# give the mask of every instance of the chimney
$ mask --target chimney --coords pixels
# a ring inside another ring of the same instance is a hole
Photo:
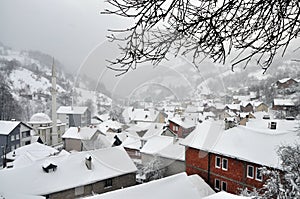
[[[269,124],[269,128],[275,130],[276,130],[277,124],[277,122],[272,122]]]
[[[89,155],[88,154],[85,158],[85,165],[87,166],[88,170],[92,170],[92,163],[91,165],[92,161],[92,157]]]

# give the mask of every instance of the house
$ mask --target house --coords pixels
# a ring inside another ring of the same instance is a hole
[[[101,123],[110,119],[109,113],[104,113],[106,114],[100,114],[102,115],[96,114],[94,117],[93,115],[93,119],[95,119],[99,121]]]
[[[113,147],[103,149],[67,154],[59,157],[53,156],[37,161],[33,164],[26,167],[15,169],[0,170],[0,193],[4,192],[9,192],[39,196],[43,196],[47,198],[78,198],[94,194],[98,194],[135,185],[136,181],[136,173],[137,169],[125,151],[122,147]]]
[[[11,167],[16,168],[23,167],[27,166],[31,164],[35,161],[48,157],[55,154],[58,154],[59,152],[58,150],[52,147],[36,142],[31,144],[23,146],[14,150],[10,152],[6,155],[6,158],[8,162],[12,162],[12,164],[10,164]]]
[[[87,126],[91,124],[91,113],[88,107],[68,106],[60,106],[57,111],[57,117],[62,123],[66,123],[66,129],[67,129],[70,127],[82,126],[81,127]]]
[[[240,103],[240,108],[241,112],[253,112],[254,110],[254,108],[251,102],[249,101],[243,101],[241,102]]]
[[[290,78],[286,78],[279,80],[275,82],[275,87],[279,89],[284,89],[289,88],[299,83],[298,82],[298,81],[294,79]]]
[[[175,175],[153,181],[146,183],[115,191],[93,196],[88,198],[89,199],[125,199],[123,198],[138,199],[142,198],[145,199],[167,199],[165,198],[180,199],[184,198],[191,199],[200,199],[207,196],[211,195],[215,193],[199,176],[195,175],[187,176],[187,173],[182,173]]]
[[[241,110],[240,104],[226,104],[224,108],[224,110],[229,110],[235,113],[242,111]]]
[[[32,127],[35,132],[35,135],[39,136],[43,143],[50,146],[59,144],[60,143],[62,143],[62,136],[65,132],[65,128],[66,124],[59,121],[57,123],[57,127],[58,143],[57,143],[52,142],[52,121],[49,116],[43,113],[37,113],[31,116],[29,123],[28,121],[27,124]]]
[[[31,138],[30,132],[32,129],[31,127],[24,123],[19,121],[0,121],[0,166],[6,167],[6,154],[20,147],[20,146],[24,146],[30,144]]]
[[[164,133],[165,128],[165,124],[161,123],[147,123],[141,122],[126,129],[127,135],[127,137],[122,144],[132,159],[141,159],[141,155],[140,151],[147,142],[150,139],[156,136],[161,135]]]
[[[165,121],[164,115],[159,111],[152,109],[140,109],[132,107],[128,107],[123,111],[122,115],[126,124],[132,123],[143,122],[150,122],[155,123],[159,122],[160,123],[164,123]]]
[[[101,124],[97,125],[97,128],[103,133],[111,132],[112,133],[119,133],[123,131],[124,124],[121,123],[117,121],[113,120],[106,120],[105,122],[104,120]]]
[[[254,101],[253,104],[255,113],[256,112],[268,112],[269,107],[264,103],[260,101]]]
[[[182,118],[178,115],[170,119],[169,120],[169,128],[180,138],[184,138],[191,132],[195,129],[195,124],[196,126],[197,121],[193,121],[188,119],[189,118]]]
[[[289,99],[274,99],[273,101],[273,105],[272,109],[275,110],[279,110],[290,111],[295,108],[295,105],[293,101]]]
[[[89,150],[103,148],[109,147],[110,145],[109,141],[105,139],[104,138],[100,140],[99,135],[100,137],[101,133],[99,129],[92,127],[70,127],[65,133],[62,137],[64,145],[65,150],[70,151],[74,150],[77,151]],[[102,136],[104,136],[103,133]]]
[[[181,141],[182,145],[186,146],[186,171],[189,175],[193,174],[197,174],[203,178],[215,191],[226,191],[230,193],[236,194],[240,188],[251,190],[254,188],[258,189],[262,187],[265,179],[260,170],[263,167],[271,168],[280,170],[280,159],[276,150],[282,143],[289,144],[293,144],[300,141],[296,131],[294,131],[297,125],[297,121],[277,120],[272,120],[273,124],[270,125],[270,120],[258,119],[250,119],[246,126],[239,126],[224,130],[224,124],[219,121],[215,122],[207,121],[197,125],[196,129],[187,137]]]
[[[140,151],[141,155],[142,164],[147,165],[154,158],[158,158],[161,164],[161,168],[159,169],[163,169],[165,170],[163,175],[168,176],[180,173],[185,171],[185,147],[181,145],[179,145],[179,139],[175,137],[163,136],[155,136],[148,139],[148,140]]]

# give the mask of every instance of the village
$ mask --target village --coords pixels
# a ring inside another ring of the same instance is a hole
[[[156,103],[147,101],[136,101],[134,105],[122,107],[120,115],[107,113],[93,115],[87,106],[56,106],[56,74],[53,66],[52,71],[52,111],[51,117],[43,112],[33,114],[29,121],[0,121],[0,166],[0,195],[5,198],[138,198],[178,198],[203,198],[207,199],[228,198],[248,198],[240,195],[242,191],[261,190],[267,178],[262,173],[263,168],[281,171],[281,161],[277,151],[280,146],[299,143],[299,127],[300,111],[299,95],[300,79],[287,78],[281,79],[268,86],[276,91],[271,103],[264,102],[260,92],[243,91],[243,95],[238,93],[217,98],[211,95],[203,95],[199,98],[180,101],[169,99]]]

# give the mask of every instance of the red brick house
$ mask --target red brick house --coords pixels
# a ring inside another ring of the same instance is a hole
[[[190,134],[195,128],[196,124],[195,125],[195,121],[193,121],[187,118],[181,118],[177,116],[176,116],[171,119],[169,119],[169,129],[171,129],[178,137],[179,138],[184,138]]]
[[[249,190],[262,187],[265,179],[261,174],[260,170],[263,166],[278,169],[280,161],[275,149],[283,142],[292,144],[299,139],[296,132],[289,131],[284,128],[291,127],[297,123],[281,124],[288,121],[283,120],[277,125],[281,127],[280,133],[276,133],[277,130],[267,128],[267,121],[254,119],[248,122],[247,126],[238,126],[224,131],[224,125],[219,122],[215,122],[205,121],[197,126],[193,132],[181,142],[186,148],[186,172],[190,175],[197,174],[203,178],[214,190],[219,191],[223,190],[235,194],[239,193],[241,189],[248,188]],[[266,125],[266,129],[254,129],[255,125],[259,126]]]

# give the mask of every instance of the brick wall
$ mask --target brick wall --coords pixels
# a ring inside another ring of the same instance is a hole
[[[193,174],[197,174],[203,178],[211,187],[217,191],[222,190],[222,186],[218,189],[215,188],[215,179],[219,180],[221,186],[223,182],[226,183],[226,191],[235,194],[239,193],[239,189],[243,189],[247,187],[250,190],[255,187],[260,189],[263,185],[263,181],[255,180],[256,171],[256,167],[260,168],[261,166],[256,164],[243,161],[237,159],[211,153],[206,152],[191,148],[187,148],[186,153],[186,171],[189,175]],[[252,179],[247,177],[247,165],[253,166],[254,170],[254,178]],[[227,169],[223,168],[222,161],[223,163],[223,159],[227,159]],[[220,169],[216,165],[216,157],[220,157]]]

